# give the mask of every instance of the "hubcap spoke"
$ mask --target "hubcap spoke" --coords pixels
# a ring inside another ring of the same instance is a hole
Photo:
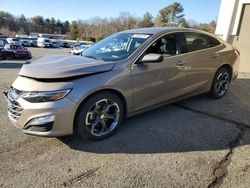
[[[221,85],[219,84],[217,84],[216,89],[217,93],[220,93],[221,89]]]
[[[106,131],[110,132],[114,129],[107,127],[105,120],[102,120],[100,121],[104,131],[106,130]],[[103,133],[102,132],[102,134],[103,134]]]
[[[99,116],[101,116],[101,112],[99,110],[95,109],[94,108],[94,113],[98,115]]]
[[[86,125],[91,125],[91,122],[90,124],[89,120],[93,120],[94,116],[94,112],[88,112],[86,116]]]
[[[102,120],[101,118],[100,122],[103,128],[106,129],[107,128],[105,120]]]
[[[111,107],[116,106],[116,104],[108,104],[103,111],[106,112],[108,112],[109,111]]]
[[[115,120],[116,118],[112,115],[106,114],[108,113],[103,113],[105,117],[106,118]]]
[[[98,119],[97,118],[93,124],[92,123],[91,129],[91,133],[94,134],[95,134],[95,130],[97,126],[98,125],[100,120]]]

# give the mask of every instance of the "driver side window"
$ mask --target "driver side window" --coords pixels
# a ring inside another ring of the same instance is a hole
[[[174,34],[170,34],[165,36],[164,36],[159,39],[155,42],[147,49],[146,54],[154,53],[159,54],[161,54],[167,56],[167,57],[177,55],[176,40],[176,35]]]

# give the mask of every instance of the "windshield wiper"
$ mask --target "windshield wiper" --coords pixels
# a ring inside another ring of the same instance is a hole
[[[82,56],[85,57],[97,60],[103,61],[103,59],[93,56]]]

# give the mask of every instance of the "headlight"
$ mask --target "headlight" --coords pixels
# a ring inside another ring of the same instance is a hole
[[[20,97],[29,102],[33,103],[46,102],[50,102],[59,100],[63,98],[68,94],[70,93],[71,89],[67,89],[67,90],[54,91],[46,92],[28,92],[21,95]]]

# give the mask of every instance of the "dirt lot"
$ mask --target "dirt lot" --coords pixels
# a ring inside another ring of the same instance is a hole
[[[202,96],[193,98],[127,119],[118,133],[109,139],[98,142],[83,141],[78,138],[67,137],[61,138],[45,138],[29,136],[24,134],[8,122],[4,97],[0,95],[0,187],[133,187],[249,187],[250,183],[250,75],[241,74],[239,79],[233,83],[226,97],[220,100],[212,100]],[[1,61],[0,66],[0,91],[6,91],[16,77],[23,61]],[[31,49],[33,56],[37,56],[50,53],[67,53],[69,50],[57,49]]]

